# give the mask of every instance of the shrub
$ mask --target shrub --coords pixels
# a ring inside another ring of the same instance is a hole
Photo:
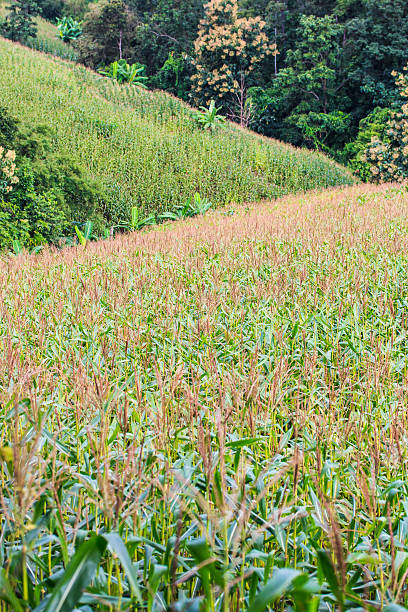
[[[391,119],[392,113],[391,109],[376,107],[369,115],[360,121],[358,134],[356,140],[345,146],[345,154],[349,161],[350,166],[357,175],[364,181],[369,181],[372,175],[370,168],[370,163],[366,160],[365,152],[372,142],[381,142],[385,143],[388,139],[387,135],[388,123]]]
[[[3,229],[0,235],[0,247],[10,246],[10,240],[17,239],[24,247],[49,242],[57,243],[64,234],[72,233],[75,224],[82,223],[89,219],[93,221],[97,230],[103,230],[104,224],[101,211],[104,203],[104,194],[96,182],[89,179],[71,157],[53,152],[53,132],[46,126],[27,127],[11,117],[5,110],[1,108],[0,115],[0,178],[1,218]],[[5,145],[6,136],[10,145]]]
[[[37,0],[37,4],[38,4],[41,10],[41,16],[45,19],[49,21],[55,22],[55,20],[61,17],[63,13],[65,6],[64,0]]]
[[[258,132],[266,135],[270,134],[272,130],[276,125],[277,121],[276,119],[277,101],[275,97],[270,91],[259,86],[249,87],[247,94],[247,103],[250,109],[249,123],[254,130]]]
[[[46,243],[57,243],[70,228],[64,210],[59,207],[57,199],[52,192],[38,194],[33,191],[25,192],[25,198],[5,200],[0,200],[0,221],[1,225],[0,236],[0,247],[9,249],[16,239],[23,247],[30,247]]]
[[[28,244],[30,239],[29,223],[19,207],[13,203],[0,198],[0,248],[11,248],[14,240],[18,240],[22,244]]]
[[[182,99],[187,100],[191,84],[190,82],[192,67],[191,59],[186,53],[178,54],[170,52],[167,59],[157,73],[152,78],[153,86],[167,91]]]
[[[6,147],[7,143],[11,142],[15,135],[17,131],[19,122],[13,117],[9,113],[5,107],[0,107],[0,146]]]
[[[28,38],[35,38],[37,34],[37,26],[34,18],[41,12],[40,8],[35,0],[12,0],[11,5],[7,7],[8,11],[5,19],[0,28],[0,34],[9,39],[27,44]]]

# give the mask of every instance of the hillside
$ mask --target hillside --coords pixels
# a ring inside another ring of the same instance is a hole
[[[35,21],[37,25],[37,38],[29,40],[29,45],[31,48],[49,53],[65,59],[75,60],[77,54],[71,45],[65,43],[57,36],[58,32],[56,25],[41,17],[36,17]],[[0,0],[0,20],[7,15],[7,7],[10,3],[6,0]]]
[[[53,592],[46,611],[57,609],[55,602],[70,601],[66,610],[178,610],[182,611],[351,610],[401,612],[408,603],[406,579],[408,554],[407,513],[408,496],[406,407],[407,347],[408,191],[403,185],[349,187],[240,208],[231,217],[218,210],[206,216],[71,249],[5,258],[0,263],[0,451],[2,560],[0,597],[10,602],[10,610],[43,610],[42,597]]]
[[[286,193],[330,186],[351,184],[354,180],[348,171],[322,155],[294,148],[275,141],[263,138],[229,125],[213,134],[201,130],[192,117],[191,109],[167,94],[142,90],[129,86],[120,86],[78,65],[45,55],[0,39],[0,75],[1,103],[15,116],[32,125],[45,124],[53,129],[53,146],[56,152],[68,155],[103,186],[107,194],[105,206],[119,217],[126,215],[131,205],[137,205],[145,211],[160,211],[184,201],[196,191],[209,198],[215,206],[272,198]]]

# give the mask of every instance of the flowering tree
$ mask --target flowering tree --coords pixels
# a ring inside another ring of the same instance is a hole
[[[408,178],[408,103],[404,101],[408,98],[408,66],[406,66],[403,73],[393,73],[400,95],[404,102],[399,110],[391,113],[391,118],[388,120],[383,138],[373,138],[361,159],[368,165],[370,173],[369,180],[377,183],[389,181],[401,181]]]
[[[15,160],[16,155],[14,150],[6,150],[0,146],[0,197],[12,191],[14,185],[18,183],[19,179],[15,174],[16,169]]]
[[[265,22],[259,17],[240,18],[238,14],[238,0],[210,0],[206,6],[204,19],[199,24],[198,34],[195,44],[195,73],[192,78],[194,96],[197,103],[207,103],[212,99],[216,99],[228,113],[231,118],[238,119],[242,126],[249,122],[249,117],[246,92],[248,77],[258,64],[269,54],[277,55],[276,45],[270,42],[265,32]]]

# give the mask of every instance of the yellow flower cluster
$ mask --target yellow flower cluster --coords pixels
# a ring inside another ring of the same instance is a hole
[[[0,147],[0,170],[2,174],[0,176],[0,193],[8,193],[12,191],[14,185],[18,183],[19,181],[18,177],[15,174],[16,170],[16,166],[15,161],[16,155],[15,151],[11,150],[6,150],[2,147]]]

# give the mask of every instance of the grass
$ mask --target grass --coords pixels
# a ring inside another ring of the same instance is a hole
[[[354,179],[348,171],[323,155],[293,148],[273,140],[263,138],[232,125],[221,128],[214,135],[199,128],[194,118],[192,109],[165,93],[144,91],[132,86],[119,85],[78,65],[45,55],[0,39],[0,84],[3,104],[15,115],[34,125],[39,123],[46,124],[53,130],[55,150],[72,158],[104,187],[107,201],[106,213],[117,220],[127,218],[130,208],[135,205],[144,213],[172,210],[174,206],[183,203],[197,191],[218,206],[276,197],[288,193],[353,183]]]
[[[405,185],[360,186],[286,198],[270,204],[244,206],[77,248],[5,258],[0,263],[0,405],[1,431],[0,596],[4,610],[242,610],[256,612],[264,610],[341,610],[398,612],[408,605],[407,340],[408,194]]]

